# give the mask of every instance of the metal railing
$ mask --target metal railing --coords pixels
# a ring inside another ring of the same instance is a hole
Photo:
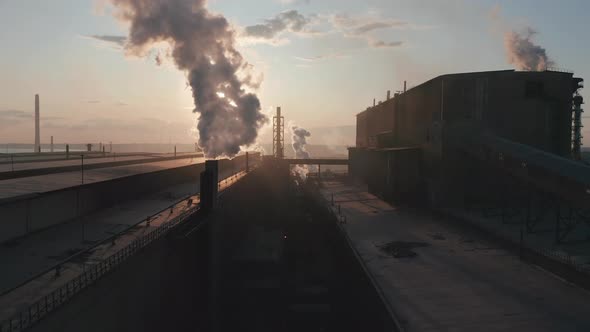
[[[437,210],[446,215],[457,219],[475,227],[483,231],[518,251],[518,254],[522,260],[538,265],[579,285],[585,288],[590,287],[590,266],[581,263],[577,260],[569,253],[549,248],[541,248],[530,244],[525,235],[527,233],[524,224],[519,237],[518,233],[509,233],[496,228],[483,221],[472,220],[471,218],[480,218],[476,211],[466,214],[457,214],[447,209]]]
[[[141,223],[148,222],[159,215],[169,210],[177,205],[193,196],[198,196],[198,193],[192,193],[182,197],[158,212],[144,219],[129,225],[121,231],[96,242],[91,246],[77,252],[63,259],[49,267],[33,275],[19,283],[7,289],[1,290],[0,297],[5,295],[48,273],[54,270],[58,271],[62,266],[80,257],[81,257],[94,250],[98,247],[107,243],[112,242],[117,238],[123,234],[134,228]]]
[[[549,66],[545,68],[545,71],[558,72],[563,73],[567,73],[571,74],[575,73],[571,70],[565,68],[553,67]]]
[[[0,323],[0,332],[10,332],[21,331],[29,327],[51,312],[56,309],[82,290],[92,284],[153,241],[159,239],[175,226],[185,220],[199,209],[198,205],[190,209],[184,211],[179,215],[155,228],[151,231],[138,238],[100,262],[89,267],[79,275],[25,308],[10,318]]]
[[[22,331],[30,327],[44,317],[65,303],[75,295],[98,280],[104,275],[109,272],[152,242],[160,238],[173,228],[184,221],[200,209],[200,205],[195,205],[172,219],[161,224],[145,234],[135,239],[127,245],[98,263],[84,269],[82,273],[67,282],[34,302],[26,306],[16,314],[0,323],[0,332],[13,332]],[[52,267],[47,269],[15,287],[3,293],[4,295],[54,270],[58,277],[63,266],[100,245],[113,240],[126,232],[121,232],[101,241],[92,247],[74,254]],[[240,179],[240,174],[244,171],[238,171],[219,181],[220,190],[223,182],[226,189]],[[177,205],[181,202],[195,195],[191,194],[182,198],[156,214],[157,215]],[[130,229],[143,222],[149,221],[152,216],[129,227]],[[256,168],[257,164],[251,164],[251,170]]]

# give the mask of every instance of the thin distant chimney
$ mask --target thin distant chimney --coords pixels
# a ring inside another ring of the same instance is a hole
[[[54,143],[53,136],[51,136],[50,152],[53,153],[54,151]]]
[[[407,90],[407,83],[408,82],[404,81],[404,94]]]
[[[389,90],[387,90],[387,100],[389,100],[391,95],[391,91]]]
[[[376,100],[374,97],[373,102],[373,107],[377,106],[376,105]]]
[[[35,148],[34,152],[39,152],[40,150],[40,111],[39,96],[37,93],[35,96]]]

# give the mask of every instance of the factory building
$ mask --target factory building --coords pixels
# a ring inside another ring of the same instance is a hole
[[[454,187],[465,181],[464,176],[474,166],[468,159],[474,157],[467,152],[467,145],[480,141],[485,137],[492,136],[495,143],[498,138],[516,144],[520,144],[559,158],[571,158],[576,145],[575,139],[578,135],[572,131],[573,114],[577,108],[573,106],[574,97],[580,98],[576,93],[582,86],[582,79],[573,77],[573,73],[553,71],[531,72],[505,70],[497,71],[451,74],[439,76],[406,91],[398,92],[391,98],[373,105],[357,115],[356,147],[349,149],[350,172],[368,183],[370,190],[385,198],[396,199],[421,196],[431,203],[451,204]],[[481,144],[476,153],[482,153],[485,144]]]

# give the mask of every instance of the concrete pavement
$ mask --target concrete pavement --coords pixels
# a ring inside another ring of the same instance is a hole
[[[478,234],[454,227],[427,213],[392,206],[366,192],[365,188],[329,181],[324,183],[323,196],[329,202],[334,194],[334,200],[347,220],[346,224],[341,225],[406,331],[590,331],[590,293],[561,280],[540,268],[521,262],[516,256]]]

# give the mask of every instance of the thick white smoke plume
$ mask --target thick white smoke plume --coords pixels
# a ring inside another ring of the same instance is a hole
[[[515,65],[517,69],[531,71],[542,71],[555,64],[548,58],[546,50],[544,48],[533,43],[533,37],[537,32],[528,26],[522,33],[514,31],[507,32],[504,37],[505,46],[509,63]]]
[[[295,126],[291,126],[292,142],[292,146],[296,159],[309,159],[310,157],[309,153],[306,149],[307,142],[307,138],[311,136],[311,133],[303,128]],[[305,179],[310,170],[310,168],[306,165],[296,165],[293,170],[295,172],[300,176]]]
[[[210,13],[206,7],[206,0],[110,0],[116,9],[115,13],[116,17],[130,24],[129,35],[124,48],[129,55],[145,56],[148,50],[157,43],[166,42],[171,46],[171,56],[177,68],[186,72],[192,90],[195,107],[194,112],[198,113],[199,146],[203,149],[206,157],[213,158],[220,156],[234,156],[240,151],[240,147],[253,144],[257,137],[258,129],[267,121],[267,117],[262,114],[259,100],[255,94],[246,92],[245,87],[256,88],[259,83],[254,81],[249,74],[238,76],[247,72],[250,66],[235,48],[235,33],[223,16]]]

